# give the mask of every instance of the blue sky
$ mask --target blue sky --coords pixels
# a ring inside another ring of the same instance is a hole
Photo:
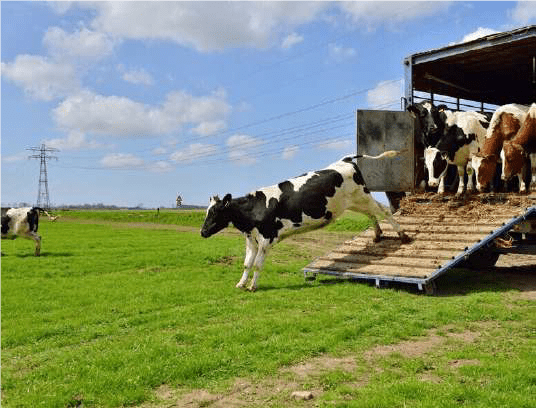
[[[399,109],[403,88],[403,58],[413,53],[536,22],[536,2],[142,2],[1,2],[1,172],[1,200],[3,204],[36,203],[40,162],[28,159],[27,148],[43,144],[59,149],[57,161],[50,161],[48,167],[50,198],[53,205],[94,203],[149,207],[172,206],[178,192],[186,204],[205,205],[212,194],[238,196],[310,170],[323,168],[346,154],[355,154],[355,109]]]

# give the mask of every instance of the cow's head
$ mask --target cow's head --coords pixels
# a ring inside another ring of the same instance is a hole
[[[502,168],[501,179],[507,181],[513,176],[521,173],[525,160],[526,155],[523,149],[519,144],[508,141],[504,141],[502,149],[500,155],[502,162]]]
[[[437,187],[439,184],[441,178],[445,176],[448,166],[447,153],[440,152],[437,148],[433,147],[426,148],[424,153],[426,169],[428,173],[428,185],[431,187]]]
[[[231,194],[227,194],[221,201],[217,195],[211,198],[204,223],[201,229],[201,237],[207,238],[227,227],[231,221],[229,209],[232,198]]]
[[[476,178],[476,186],[478,191],[481,192],[485,190],[493,179],[497,165],[498,159],[497,155],[493,154],[489,155],[483,155],[478,153],[473,155],[471,159],[471,167],[474,169]]]
[[[427,142],[431,137],[432,133],[436,132],[438,128],[436,121],[439,113],[436,107],[433,106],[431,102],[426,101],[410,105],[407,107],[407,111],[413,114],[417,121],[420,131],[422,138],[422,144],[426,147],[432,144]]]

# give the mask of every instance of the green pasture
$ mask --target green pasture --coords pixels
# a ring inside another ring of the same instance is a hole
[[[58,222],[41,221],[42,257],[33,257],[33,242],[22,240],[2,241],[2,407],[116,407],[131,406],[174,407],[174,401],[163,401],[156,391],[164,385],[178,397],[198,389],[225,394],[239,378],[258,384],[282,376],[285,369],[321,356],[349,357],[356,362],[351,370],[332,369],[298,382],[300,388],[321,390],[313,401],[294,401],[288,393],[276,393],[250,406],[395,407],[536,407],[536,310],[534,300],[526,299],[499,274],[474,274],[465,270],[441,279],[444,296],[425,296],[406,286],[378,290],[370,284],[327,281],[305,282],[301,270],[318,250],[302,239],[291,238],[276,245],[267,258],[257,292],[249,293],[234,288],[241,275],[245,240],[232,230],[203,240],[198,233],[204,217],[203,211],[161,211],[158,221],[149,218],[156,212],[63,212]],[[445,341],[423,353],[409,356],[397,352],[368,358],[367,354],[376,347],[426,338],[432,330]],[[315,245],[363,227],[368,221],[356,215],[348,215],[326,229],[309,233]],[[477,332],[470,341],[462,341],[455,334]],[[456,367],[451,361],[469,361],[473,363]],[[197,406],[211,406],[207,401]]]

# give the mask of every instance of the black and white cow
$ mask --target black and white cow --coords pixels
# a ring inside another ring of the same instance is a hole
[[[462,194],[465,188],[465,174],[467,170],[468,182],[467,189],[474,190],[472,166],[471,168],[470,161],[472,156],[477,153],[484,142],[489,121],[489,116],[476,112],[454,112],[447,110],[443,110],[445,123],[444,124],[444,133],[435,146],[426,148],[424,153],[425,163],[428,173],[428,184],[432,187],[438,187],[438,193],[442,195],[445,191],[445,178],[449,165],[455,165],[458,171],[459,181],[457,195]]]
[[[415,181],[417,186],[422,190],[426,189],[427,180],[426,167],[424,161],[424,153],[425,149],[435,145],[443,134],[446,118],[444,111],[444,105],[434,106],[432,102],[428,101],[421,102],[409,105],[406,110],[412,114],[415,119],[415,138],[414,143],[415,165]]]
[[[19,236],[25,238],[34,240],[36,245],[35,252],[35,256],[40,256],[41,241],[41,237],[37,234],[39,218],[39,213],[42,209],[35,207],[26,207],[22,208],[1,208],[1,239],[14,239]]]
[[[368,215],[373,221],[375,226],[375,242],[380,241],[382,232],[377,220],[383,218],[393,226],[403,243],[410,242],[409,238],[394,220],[389,209],[374,200],[366,186],[361,172],[353,159],[361,156],[348,156],[322,170],[310,172],[272,186],[261,188],[243,197],[234,198],[228,193],[222,200],[216,196],[211,199],[201,231],[202,237],[207,238],[232,224],[246,236],[246,254],[244,264],[245,268],[241,279],[235,287],[244,288],[252,267],[257,267],[248,290],[255,291],[257,287],[257,281],[267,252],[272,245],[288,236],[320,228],[326,226],[348,209]],[[399,152],[390,151],[374,157],[366,156],[370,158],[395,157]]]

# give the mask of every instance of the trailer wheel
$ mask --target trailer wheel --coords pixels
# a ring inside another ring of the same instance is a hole
[[[480,250],[470,255],[469,258],[462,263],[461,267],[472,269],[483,269],[493,267],[496,263],[500,255],[501,254],[492,250]]]

